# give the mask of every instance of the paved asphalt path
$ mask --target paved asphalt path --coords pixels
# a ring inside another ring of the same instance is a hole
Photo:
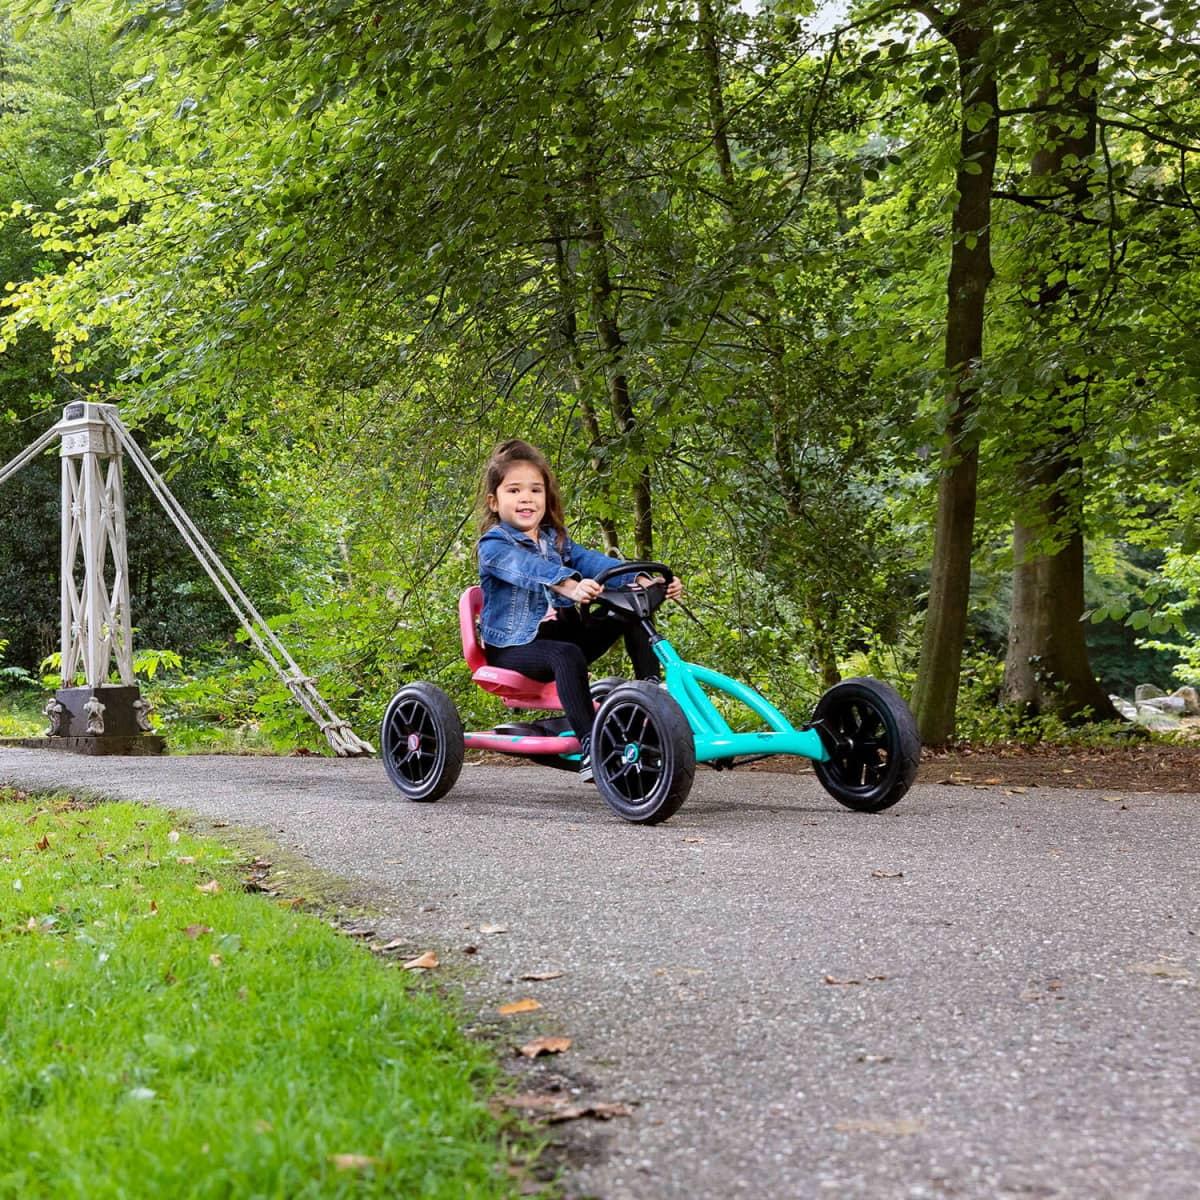
[[[609,814],[590,787],[554,770],[467,765],[457,789],[435,806],[409,804],[392,791],[377,761],[213,757],[91,760],[39,751],[1,750],[0,781],[144,799],[262,830],[324,868],[365,884],[384,914],[380,929],[467,966],[466,1003],[481,1024],[501,1025],[497,1004],[533,995],[544,1007],[509,1022],[514,1043],[533,1033],[569,1034],[574,1046],[551,1066],[590,1099],[630,1103],[632,1117],[557,1126],[568,1142],[570,1194],[611,1200],[752,1197],[1076,1197],[1082,1200],[1200,1197],[1200,796],[918,785],[893,811],[871,817],[843,811],[809,776],[702,772],[685,808],[663,827],[637,829]],[[520,982],[523,972],[562,970],[553,981]],[[506,925],[508,933],[481,934],[480,925]]]

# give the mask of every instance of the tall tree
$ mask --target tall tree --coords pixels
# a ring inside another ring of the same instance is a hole
[[[943,361],[950,383],[946,397],[929,597],[913,704],[923,741],[941,745],[953,735],[962,652],[965,641],[979,463],[978,374],[983,354],[987,295],[993,275],[991,256],[991,196],[999,142],[1000,122],[992,7],[988,0],[966,0],[952,13],[930,5],[916,5],[953,49],[957,60],[960,115],[960,156],[955,175],[956,200],[953,212]]]

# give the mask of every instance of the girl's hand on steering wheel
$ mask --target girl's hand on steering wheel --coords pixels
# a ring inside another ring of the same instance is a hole
[[[574,601],[581,604],[585,604],[597,598],[604,590],[604,586],[593,579],[585,578],[575,582],[573,590],[570,594]]]
[[[682,583],[678,576],[674,576],[666,588],[666,597],[673,600],[678,600],[682,593]],[[645,574],[639,574],[635,580],[636,585],[643,587],[648,586],[661,580]]]

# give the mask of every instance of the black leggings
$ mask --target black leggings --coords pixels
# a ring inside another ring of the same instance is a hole
[[[505,647],[485,647],[486,660],[493,666],[518,672],[541,682],[554,681],[567,716],[576,735],[581,738],[591,735],[594,709],[590,695],[587,667],[624,635],[625,647],[638,678],[656,678],[660,673],[659,663],[651,648],[649,637],[640,622],[607,617],[585,624],[575,608],[558,608],[556,619],[541,622],[533,642]]]

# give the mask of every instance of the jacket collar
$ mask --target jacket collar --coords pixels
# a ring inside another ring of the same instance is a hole
[[[519,544],[539,545],[543,530],[539,529],[539,537],[536,543],[531,537],[505,521],[501,521],[496,525],[492,526],[481,536],[480,541],[495,537],[517,542]]]

